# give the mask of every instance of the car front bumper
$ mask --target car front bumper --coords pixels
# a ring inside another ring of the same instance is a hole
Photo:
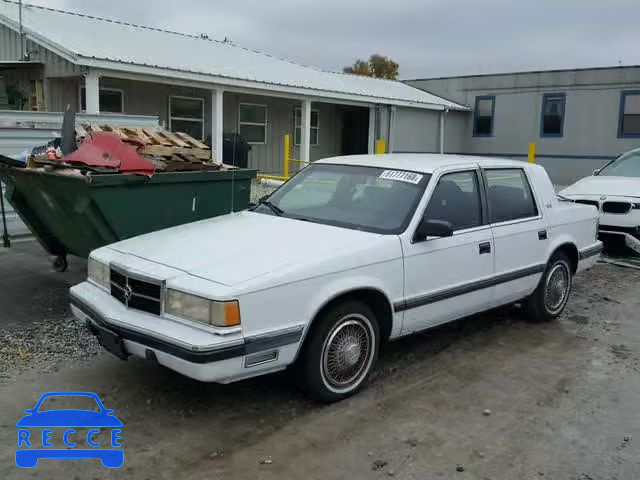
[[[72,288],[70,292],[71,308],[75,317],[87,323],[90,329],[100,340],[102,332],[121,341],[121,354],[103,344],[110,351],[124,360],[131,355],[153,361],[189,377],[200,381],[226,383],[282,369],[293,362],[302,336],[302,328],[282,330],[254,336],[243,336],[239,333],[227,336],[221,336],[164,318],[129,309],[113,298],[108,293],[93,285],[86,282]]]

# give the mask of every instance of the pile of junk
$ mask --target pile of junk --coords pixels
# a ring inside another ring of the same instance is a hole
[[[68,109],[64,115],[60,135],[44,145],[30,149],[20,155],[11,157],[0,154],[0,179],[6,186],[5,197],[31,232],[49,254],[55,256],[54,268],[58,271],[66,271],[68,254],[86,258],[93,249],[131,237],[248,208],[252,180],[257,172],[246,167],[246,154],[250,148],[244,141],[232,149],[245,154],[242,167],[214,161],[209,146],[185,133],[168,131],[159,127],[130,127],[93,123],[76,123],[75,114]]]

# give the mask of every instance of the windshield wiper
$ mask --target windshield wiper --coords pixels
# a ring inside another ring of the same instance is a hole
[[[278,216],[283,216],[284,212],[281,208],[277,206],[268,200],[263,200],[259,202],[259,205],[264,205],[268,207],[272,212]]]

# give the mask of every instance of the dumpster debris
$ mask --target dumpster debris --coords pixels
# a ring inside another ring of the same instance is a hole
[[[122,173],[134,173],[144,175],[151,177],[156,169],[152,162],[138,154],[136,150],[136,146],[125,144],[119,137],[112,133],[106,132],[98,132],[86,137],[77,150],[62,158],[63,162],[71,165],[78,164],[99,167],[107,167],[117,169]]]

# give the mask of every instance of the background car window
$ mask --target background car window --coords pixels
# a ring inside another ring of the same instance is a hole
[[[450,222],[455,230],[476,227],[482,224],[481,206],[477,176],[475,171],[467,171],[447,174],[443,175],[438,182],[430,199],[424,215],[427,220],[441,220]]]
[[[621,156],[601,169],[597,176],[612,176],[635,177],[640,177],[640,152],[631,152]]]
[[[537,216],[538,212],[529,183],[522,169],[490,169],[485,171],[487,182],[490,217],[491,223],[495,223]]]

